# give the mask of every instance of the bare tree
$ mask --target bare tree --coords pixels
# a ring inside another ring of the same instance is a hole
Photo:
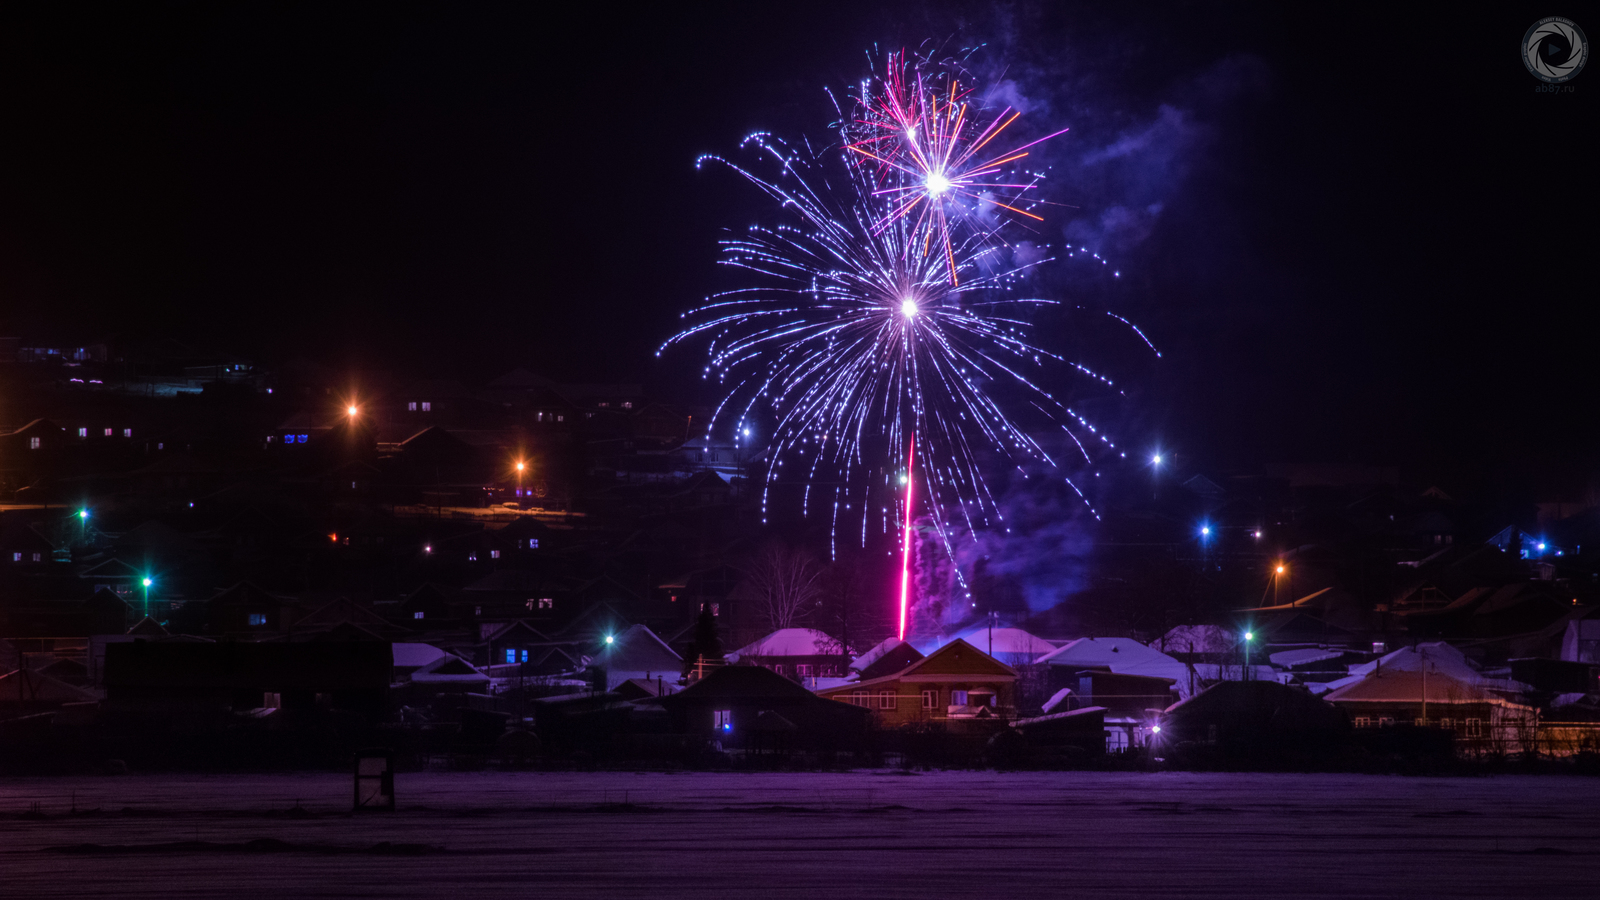
[[[759,614],[773,631],[796,626],[802,617],[814,607],[822,591],[822,577],[824,570],[809,552],[780,543],[771,543],[764,548],[748,568],[747,591]]]

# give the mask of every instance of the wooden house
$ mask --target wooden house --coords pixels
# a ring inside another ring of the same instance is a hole
[[[924,723],[939,723],[958,726],[978,720],[1005,721],[1016,717],[1015,696],[1016,670],[987,655],[959,638],[895,673],[818,691],[819,696],[870,709],[881,726],[892,727]]]

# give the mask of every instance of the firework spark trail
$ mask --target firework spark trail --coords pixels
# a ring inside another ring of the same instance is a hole
[[[961,86],[961,74],[951,63],[911,62],[902,50],[890,55],[876,91],[871,80],[861,85],[855,118],[842,127],[846,148],[860,164],[876,163],[881,172],[897,174],[874,192],[891,200],[876,225],[881,228],[898,218],[914,215],[929,240],[938,239],[949,263],[952,281],[958,281],[953,231],[956,221],[993,239],[1005,223],[1002,217],[991,225],[980,220],[990,206],[1036,222],[1044,221],[1021,198],[1040,183],[1040,176],[1012,172],[1008,167],[1026,158],[1033,147],[1067,132],[1066,128],[1021,145],[984,153],[1022,114],[1008,106],[995,114],[985,127],[971,97],[972,90]]]
[[[721,262],[753,275],[753,285],[715,295],[685,315],[686,327],[656,351],[697,337],[708,341],[705,377],[717,379],[727,390],[706,428],[707,445],[719,424],[735,419],[736,434],[746,435],[758,416],[766,416],[762,519],[785,464],[811,456],[802,476],[801,509],[810,512],[812,487],[824,472],[837,476],[831,507],[830,545],[836,547],[841,510],[860,516],[863,547],[870,519],[882,513],[886,533],[892,506],[904,525],[901,635],[906,627],[914,496],[912,462],[920,443],[926,512],[950,558],[952,525],[970,532],[1005,521],[979,464],[985,452],[1056,467],[1056,461],[1007,410],[1020,399],[1062,429],[1088,463],[1090,434],[1109,450],[1116,446],[1087,420],[1059,403],[1039,379],[1040,366],[1061,364],[1110,389],[1111,379],[1034,344],[1026,311],[1058,301],[1013,294],[1027,270],[1050,259],[1014,265],[998,228],[954,201],[961,196],[990,200],[970,188],[1030,188],[1035,181],[977,181],[1021,157],[1014,151],[984,158],[980,154],[1016,117],[1007,109],[983,128],[966,125],[979,112],[951,78],[946,97],[923,89],[908,91],[893,65],[879,116],[894,123],[916,120],[907,141],[874,147],[877,166],[846,163],[832,181],[822,173],[829,156],[798,152],[766,132],[751,135],[740,145],[776,171],[772,176],[721,157],[705,156],[696,165],[724,165],[776,201],[785,221],[723,240]],[[882,449],[907,446],[905,501],[872,509],[876,472],[890,480]],[[929,193],[928,172],[951,172],[959,189],[940,190],[920,215],[897,214],[906,193]],[[861,128],[843,124],[844,157],[859,156]],[[859,511],[849,488],[861,484]]]

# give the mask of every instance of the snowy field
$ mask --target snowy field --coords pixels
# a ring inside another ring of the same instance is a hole
[[[1600,892],[1600,779],[1523,776],[1457,779],[1324,775],[1040,773],[830,774],[624,773],[403,773],[397,776],[398,813],[351,816],[347,775],[147,776],[0,780],[0,897],[526,897],[667,898],[1194,897],[1595,898]]]

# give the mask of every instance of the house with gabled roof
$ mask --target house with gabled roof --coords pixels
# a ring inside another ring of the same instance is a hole
[[[330,631],[342,625],[352,625],[364,632],[380,636],[391,636],[403,633],[403,629],[398,628],[373,610],[346,597],[339,597],[318,607],[296,620],[290,628],[291,634],[304,635]]]
[[[668,711],[674,731],[689,737],[718,742],[724,747],[758,747],[770,742],[775,716],[787,724],[785,743],[793,749],[846,749],[859,745],[872,714],[863,709],[815,695],[796,683],[760,666],[720,666],[686,689],[654,700]]]
[[[613,636],[609,642],[604,643],[590,664],[605,670],[608,691],[631,679],[653,681],[659,678],[675,683],[683,668],[683,659],[648,627],[636,624]]]
[[[1002,722],[1016,717],[1015,688],[1018,672],[958,638],[895,673],[818,691],[818,695],[872,710],[878,724],[889,727],[926,723],[961,725],[978,719]]]

